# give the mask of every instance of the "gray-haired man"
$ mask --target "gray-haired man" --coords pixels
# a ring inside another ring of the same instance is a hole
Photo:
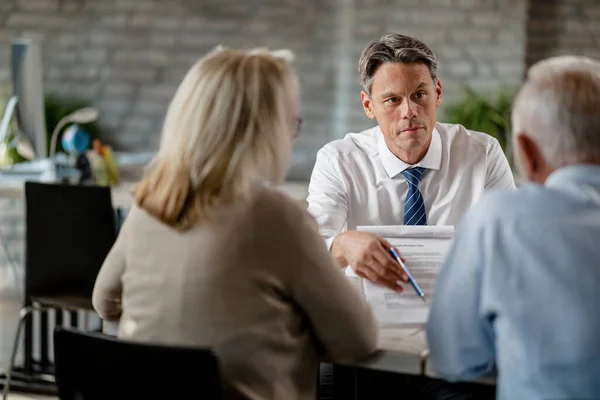
[[[596,308],[600,298],[600,250],[598,246],[600,235],[600,63],[586,58],[568,56],[547,59],[531,68],[526,81],[515,100],[512,117],[513,135],[519,169],[529,182],[517,191],[493,193],[467,213],[436,283],[436,293],[428,328],[432,365],[440,375],[449,380],[471,380],[498,370],[498,399],[598,399],[600,391],[600,348],[597,343],[600,332],[600,317]]]
[[[368,117],[377,121],[378,126],[359,133],[351,133],[326,145],[319,151],[309,186],[308,209],[318,222],[321,233],[341,267],[349,265],[360,276],[398,291],[403,290],[397,281],[405,279],[399,266],[388,253],[389,244],[382,238],[355,230],[358,225],[456,225],[469,208],[488,190],[494,188],[514,188],[514,180],[507,160],[497,140],[486,134],[470,131],[460,125],[443,124],[436,121],[436,111],[442,101],[442,85],[438,76],[438,62],[435,55],[426,44],[416,39],[398,34],[388,34],[370,44],[362,53],[358,64],[363,90],[361,94],[362,104]]]

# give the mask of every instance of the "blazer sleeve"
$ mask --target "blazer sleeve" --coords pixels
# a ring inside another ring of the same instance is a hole
[[[324,348],[327,361],[342,363],[354,361],[368,356],[376,350],[378,331],[376,322],[369,306],[356,289],[352,287],[342,270],[338,268],[319,234],[314,220],[304,209],[299,209],[295,219],[296,223],[288,228],[294,231],[293,237],[295,241],[294,248],[291,252],[295,261],[290,271],[289,284],[291,295],[307,316],[318,339]]]
[[[105,320],[118,320],[122,312],[122,283],[121,279],[125,271],[126,264],[125,253],[125,231],[128,220],[126,221],[115,243],[111,249],[104,262],[96,279],[92,300],[94,308],[100,317]]]

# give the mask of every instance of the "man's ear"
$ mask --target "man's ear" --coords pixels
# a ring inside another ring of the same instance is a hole
[[[516,143],[520,157],[520,162],[528,180],[543,184],[549,174],[550,169],[543,155],[541,150],[535,141],[525,133],[521,133],[516,136]]]
[[[368,118],[373,119],[375,119],[375,115],[372,109],[373,104],[372,103],[369,95],[363,90],[362,92],[361,90],[361,100],[363,107],[364,111]]]
[[[520,159],[525,172],[528,179],[531,179],[535,173],[535,171],[539,168],[538,164],[538,160],[536,155],[537,151],[537,145],[525,134],[519,134],[516,138],[517,147],[521,158]]]
[[[441,105],[442,101],[442,85],[440,80],[438,77],[437,82],[435,87],[436,95],[436,107],[438,107]]]

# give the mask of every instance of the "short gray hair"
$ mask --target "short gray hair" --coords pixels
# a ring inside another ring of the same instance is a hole
[[[543,59],[530,66],[527,72],[527,78],[530,79],[540,77],[545,74],[551,73],[571,68],[586,69],[600,73],[600,62],[588,57],[575,55],[563,55],[561,56],[556,56]]]
[[[532,73],[528,74],[528,79],[517,96],[512,114],[514,135],[518,135],[525,132],[533,136],[536,140],[548,162],[554,167],[600,159],[600,63],[589,59],[584,63],[565,62],[565,58],[552,62],[548,60]]]
[[[360,57],[358,66],[362,88],[370,95],[374,76],[379,66],[385,63],[401,63],[406,64],[421,63],[426,65],[434,82],[437,80],[438,72],[438,61],[434,53],[426,44],[419,40],[411,37],[395,33],[391,33],[383,36],[378,40],[371,42],[363,51]]]

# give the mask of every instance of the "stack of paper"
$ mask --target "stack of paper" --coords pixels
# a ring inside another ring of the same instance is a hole
[[[454,230],[453,226],[358,226],[358,230],[372,233],[384,238],[391,244],[397,248],[407,267],[425,294],[426,299],[432,299],[435,278],[450,246]],[[352,283],[365,297],[371,306],[380,326],[422,326],[426,323],[429,312],[429,307],[414,290],[409,283],[404,286],[404,291],[400,294],[389,289],[372,283],[357,276],[351,269],[347,268],[346,273]]]

